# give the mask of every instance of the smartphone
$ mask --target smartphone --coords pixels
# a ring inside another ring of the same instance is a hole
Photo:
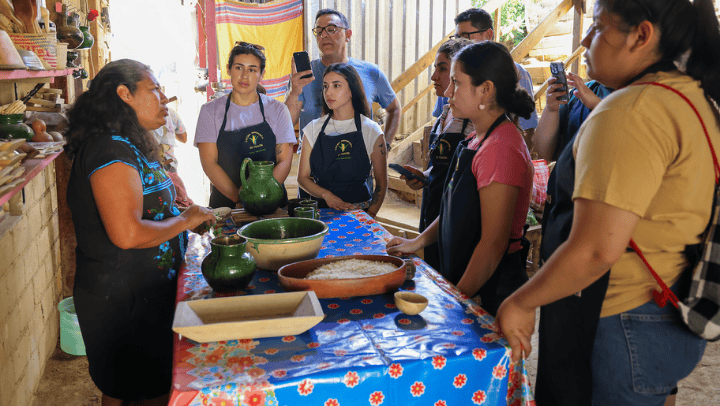
[[[558,89],[558,90],[567,92],[563,95],[556,97],[558,101],[568,101],[569,99],[568,95],[567,76],[566,78],[564,63],[562,62],[551,62],[550,67],[551,72],[552,76],[556,78],[556,83],[562,84],[563,88]]]
[[[389,164],[389,167],[397,172],[402,175],[409,179],[414,179],[420,181],[423,185],[427,185],[428,184],[426,180],[400,165],[398,164]]]
[[[293,57],[295,64],[297,72],[312,70],[308,53],[306,51],[297,52],[293,53]],[[312,74],[311,74],[300,77],[303,79],[312,77]]]

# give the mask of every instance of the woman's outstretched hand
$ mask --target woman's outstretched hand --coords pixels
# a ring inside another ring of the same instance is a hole
[[[355,205],[346,202],[341,199],[332,193],[328,191],[321,196],[325,201],[328,206],[329,207],[336,210],[346,211],[350,211],[355,209]]]
[[[568,85],[575,87],[573,93],[588,109],[592,110],[599,104],[602,99],[597,96],[582,80],[579,76],[573,73],[567,73],[568,81]]]
[[[187,229],[197,233],[201,234],[210,229],[206,226],[211,226],[216,222],[216,218],[212,210],[208,208],[197,205],[192,205],[179,216],[184,218],[188,223]]]
[[[400,237],[395,237],[386,244],[386,250],[389,255],[412,255],[423,247],[420,241],[416,238],[411,240]]]
[[[531,339],[535,326],[535,309],[527,310],[518,305],[515,300],[516,295],[512,295],[503,302],[498,310],[496,318],[496,323],[500,330],[507,340],[512,350],[512,360],[515,364],[524,356],[526,359],[532,350]]]

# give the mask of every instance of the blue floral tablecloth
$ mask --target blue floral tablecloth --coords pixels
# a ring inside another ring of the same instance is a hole
[[[237,340],[200,344],[176,336],[174,351],[173,391],[170,405],[246,405],[250,406],[303,405],[333,406],[360,405],[428,405],[439,406],[462,405],[534,405],[524,366],[511,364],[507,343],[497,333],[493,318],[419,259],[414,259],[417,269],[415,280],[405,282],[401,289],[417,291],[430,299],[430,305],[418,316],[408,316],[396,310],[392,294],[346,298],[320,299],[326,318],[312,329],[301,335],[251,340]],[[385,254],[385,244],[392,236],[363,211],[343,212],[321,209],[321,218],[330,228],[319,257],[361,254]],[[192,234],[179,282],[178,301],[216,297],[201,275],[200,264],[209,251],[209,237]],[[256,294],[282,292],[276,273],[259,270],[246,291],[235,294]]]

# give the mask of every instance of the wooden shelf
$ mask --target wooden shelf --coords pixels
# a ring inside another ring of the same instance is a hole
[[[2,206],[12,197],[18,193],[36,176],[56,158],[64,151],[59,151],[49,155],[44,158],[38,159],[29,159],[21,165],[26,168],[23,176],[23,181],[11,191],[1,196],[0,197],[0,211],[2,211]]]
[[[80,68],[70,68],[72,69],[56,70],[43,70],[39,71],[25,70],[0,70],[0,80],[16,80],[20,79],[43,78],[49,78],[70,75],[75,70]]]

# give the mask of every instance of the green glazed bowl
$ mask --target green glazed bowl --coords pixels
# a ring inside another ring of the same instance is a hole
[[[254,257],[258,268],[277,271],[282,266],[299,261],[316,258],[321,248],[325,236],[329,230],[328,226],[323,222],[315,219],[290,217],[286,218],[276,218],[257,221],[246,225],[238,230],[238,234],[247,240],[246,250]]]

